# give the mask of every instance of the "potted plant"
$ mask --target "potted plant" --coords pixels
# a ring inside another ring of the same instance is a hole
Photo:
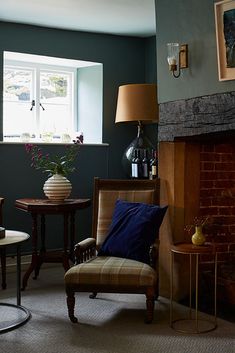
[[[78,136],[74,141],[73,139],[73,145],[66,145],[66,153],[62,156],[52,156],[43,153],[42,148],[37,145],[31,144],[26,144],[25,147],[26,151],[31,157],[31,166],[37,170],[42,170],[42,172],[47,173],[49,178],[46,181],[43,187],[44,193],[50,200],[58,202],[64,201],[70,194],[72,189],[72,186],[70,182],[67,178],[68,174],[75,170],[74,163],[75,159],[77,155],[81,144],[83,143],[82,136]]]

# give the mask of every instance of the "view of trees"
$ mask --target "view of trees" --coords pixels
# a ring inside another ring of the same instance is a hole
[[[32,93],[33,79],[33,70],[19,70],[7,68],[4,72],[4,99],[12,101],[30,101],[34,98],[31,97]],[[41,72],[40,77],[40,87],[41,85],[40,93],[41,99],[48,99],[58,97],[67,97],[67,92],[68,80],[67,75],[58,73]]]

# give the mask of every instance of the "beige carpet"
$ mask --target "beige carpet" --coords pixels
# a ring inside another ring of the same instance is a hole
[[[63,281],[63,271],[61,267],[41,269],[39,278],[35,281],[30,278],[27,289],[22,294],[22,304],[30,310],[32,315],[31,319],[23,326],[10,332],[0,334],[0,352],[5,353],[35,353],[39,352],[46,353],[125,353],[197,353],[201,352],[210,353],[235,353],[235,324],[218,319],[218,329],[207,334],[189,335],[177,333],[169,327],[169,301],[163,297],[156,303],[155,316],[154,322],[150,325],[144,324],[145,298],[141,295],[116,295],[101,294],[94,300],[89,299],[87,293],[78,294],[76,301],[76,314],[79,320],[79,324],[72,324],[67,317],[67,312]],[[16,303],[14,287],[15,275],[11,274],[8,277],[8,289],[0,292],[0,301]],[[183,315],[186,308],[177,304],[175,315]],[[0,306],[0,320],[4,320],[4,309]]]

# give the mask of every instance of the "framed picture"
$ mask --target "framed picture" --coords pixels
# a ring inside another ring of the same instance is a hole
[[[217,40],[217,52],[219,81],[231,80],[235,80],[235,0],[228,0],[226,1],[221,1],[214,4],[215,12],[216,42]]]

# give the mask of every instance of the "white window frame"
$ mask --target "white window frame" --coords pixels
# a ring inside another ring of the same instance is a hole
[[[42,64],[37,63],[20,61],[14,60],[5,60],[4,65],[4,69],[16,69],[14,70],[26,69],[32,71],[33,75],[32,82],[33,87],[32,90],[32,95],[35,102],[35,111],[34,124],[35,128],[34,135],[37,140],[41,139],[40,132],[41,134],[40,123],[40,76],[41,72],[54,72],[67,75],[71,78],[69,79],[70,87],[68,88],[70,96],[71,96],[69,105],[71,110],[71,117],[68,123],[69,131],[76,131],[77,127],[76,121],[77,111],[77,94],[76,96],[77,88],[77,69],[75,68],[63,66]],[[12,137],[20,137],[20,135],[12,135]]]
[[[73,112],[73,118],[70,123],[73,128],[70,135],[70,143],[80,132],[84,132],[84,143],[93,144],[102,144],[103,116],[103,64],[98,62],[93,62],[38,55],[4,51],[3,55],[4,57],[3,63],[4,67],[13,64],[22,69],[31,68],[31,64],[32,62],[34,67],[37,63],[44,70],[48,69],[52,72],[53,68],[57,71],[73,72],[74,77],[73,81],[74,91],[72,106]],[[56,136],[50,141],[45,141],[32,136],[31,137],[29,142],[52,143],[57,143],[64,142],[61,133],[60,136]],[[3,137],[3,142],[23,142],[19,136],[12,138]],[[36,112],[40,107],[35,100],[36,106],[32,109]],[[4,125],[3,123],[3,134],[4,136]]]

